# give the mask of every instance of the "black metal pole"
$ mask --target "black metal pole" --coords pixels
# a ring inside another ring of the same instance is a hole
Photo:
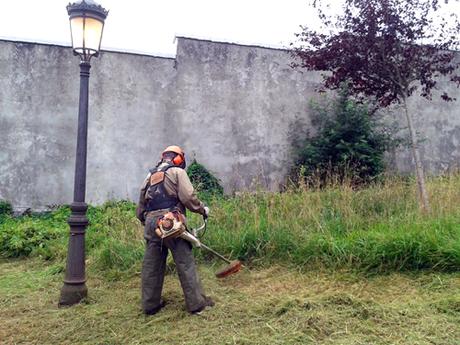
[[[78,303],[87,296],[87,292],[85,272],[85,233],[88,222],[86,215],[87,205],[85,202],[86,184],[87,141],[88,123],[88,99],[89,87],[90,63],[83,61],[80,64],[80,89],[79,104],[78,127],[74,187],[74,199],[71,205],[71,215],[68,220],[70,228],[66,269],[63,288],[62,286],[59,306],[66,306]]]

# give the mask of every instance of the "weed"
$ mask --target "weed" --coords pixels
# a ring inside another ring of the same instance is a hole
[[[3,216],[11,215],[13,212],[12,206],[8,201],[4,200],[0,200],[0,221]]]
[[[219,180],[213,175],[201,164],[200,164],[194,159],[187,169],[187,172],[189,176],[191,181],[198,192],[210,196],[214,195],[221,196],[223,195],[223,188],[221,185]]]
[[[414,181],[393,178],[359,189],[343,184],[320,189],[307,187],[288,190],[282,193],[243,193],[233,197],[213,197],[208,201],[211,209],[207,233],[203,239],[204,243],[229,257],[243,260],[246,265],[259,265],[266,266],[273,263],[285,263],[303,271],[313,267],[342,268],[377,273],[399,270],[413,270],[430,269],[440,271],[458,271],[460,266],[460,174],[428,179],[428,189],[432,196],[433,213],[421,216],[417,203]],[[115,277],[138,272],[144,249],[143,230],[135,215],[135,204],[129,201],[112,201],[97,207],[90,206],[88,210],[89,225],[86,236],[87,261],[89,270],[107,273]],[[70,211],[66,206],[45,215],[29,215],[16,218],[7,215],[0,225],[0,256],[7,257],[36,256],[62,264],[66,256],[68,233],[67,219]],[[189,213],[189,223],[194,226],[201,222],[200,216]],[[209,253],[197,250],[198,257],[205,262],[212,258]]]

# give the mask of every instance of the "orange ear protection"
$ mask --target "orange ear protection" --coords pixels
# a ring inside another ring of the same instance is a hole
[[[185,154],[182,149],[179,146],[175,145],[171,145],[173,146],[169,146],[163,151],[163,155],[168,152],[171,152],[176,154],[176,156],[172,159],[172,163],[177,166],[179,166],[185,168]]]
[[[174,165],[179,166],[185,161],[184,156],[186,154],[177,154],[175,158],[172,161]]]

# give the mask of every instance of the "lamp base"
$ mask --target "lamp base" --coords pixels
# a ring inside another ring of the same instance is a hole
[[[58,306],[60,307],[71,306],[78,303],[83,299],[87,297],[87,288],[85,283],[81,284],[70,284],[64,283],[63,288],[62,286],[61,291],[60,300]]]

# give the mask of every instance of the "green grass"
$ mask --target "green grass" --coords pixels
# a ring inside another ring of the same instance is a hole
[[[417,204],[415,182],[410,179],[388,179],[384,182],[360,189],[354,189],[347,185],[332,185],[323,189],[312,189],[301,187],[280,193],[257,192],[208,199],[211,210],[210,225],[203,242],[230,257],[239,259],[252,267],[280,263],[292,266],[299,270],[307,270],[314,267],[343,268],[374,273],[407,270],[429,269],[439,271],[459,271],[460,264],[460,174],[429,179],[428,185],[433,211],[428,215],[422,215]],[[142,259],[143,251],[143,229],[134,216],[135,204],[125,201],[120,201],[89,208],[90,225],[87,231],[87,253],[89,269],[115,278],[122,274],[131,272]],[[70,212],[66,206],[49,214],[28,216],[17,218],[5,215],[0,222],[0,255],[7,257],[33,256],[63,264],[66,253],[68,233],[67,218]],[[199,259],[207,261],[212,258],[207,252],[198,252]],[[200,221],[198,216],[191,214],[189,223],[197,225]]]
[[[210,230],[207,239],[218,250],[229,253],[246,261],[291,263],[302,269],[320,265],[334,268],[343,267],[375,272],[394,270],[430,269],[453,271],[460,269],[460,175],[429,180],[429,188],[433,210],[430,215],[422,215],[418,207],[413,181],[393,180],[356,191],[348,186],[333,186],[320,190],[300,188],[281,193],[267,193],[245,194],[223,201],[218,199],[213,203]]]
[[[152,317],[145,317],[140,310],[140,270],[143,251],[142,227],[134,217],[135,205],[127,201],[110,202],[98,207],[90,207],[88,216],[91,223],[87,231],[87,272],[89,296],[83,303],[70,308],[57,308],[64,271],[68,234],[67,218],[70,211],[66,206],[48,214],[13,218],[7,215],[0,220],[0,294],[0,344],[289,344],[424,344],[455,345],[460,337],[460,184],[460,175],[432,179],[428,181],[433,211],[430,215],[422,215],[417,206],[414,181],[391,179],[382,184],[356,190],[348,186],[332,186],[321,190],[300,188],[278,193],[243,193],[233,197],[209,199],[212,214],[204,242],[230,257],[244,260],[244,271],[219,281],[213,276],[220,264],[204,251],[197,251],[200,272],[206,291],[218,304],[198,318],[186,312],[180,287],[170,256],[163,294],[168,303],[164,310]],[[199,224],[200,218],[190,214],[190,224]]]
[[[58,308],[59,291],[62,285],[62,275],[56,264],[45,264],[39,259],[8,260],[0,261],[0,344],[190,344],[288,344],[420,344],[456,345],[460,336],[460,274],[427,272],[409,273],[392,273],[384,275],[365,276],[347,271],[313,271],[300,273],[283,266],[245,270],[224,280],[214,279],[213,272],[219,268],[200,264],[200,272],[206,292],[216,300],[216,306],[200,316],[192,316],[186,312],[183,297],[176,274],[171,273],[166,276],[163,294],[168,303],[163,311],[152,317],[143,316],[140,309],[140,277],[138,264],[131,274],[118,281],[110,281],[93,270],[88,273],[89,298],[81,304],[68,308]]]

